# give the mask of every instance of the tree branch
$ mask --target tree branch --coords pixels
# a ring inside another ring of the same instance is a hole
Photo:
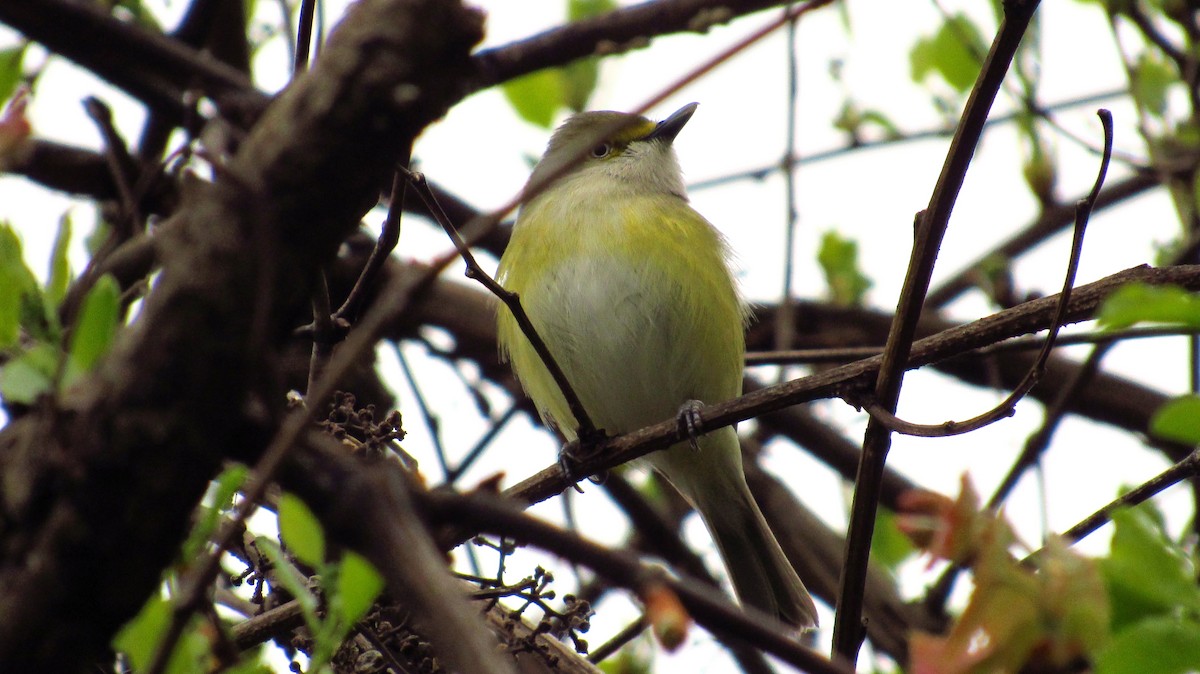
[[[293,309],[306,301],[308,287],[320,262],[333,258],[338,245],[375,201],[378,185],[398,150],[459,97],[470,67],[467,54],[480,35],[479,15],[443,1],[366,0],[355,7],[330,42],[319,67],[278,98],[213,184],[200,185],[184,198],[179,229],[158,241],[164,267],[136,325],[124,331],[96,372],[57,401],[46,401],[0,431],[0,474],[5,475],[0,509],[0,671],[76,671],[105,656],[112,636],[156,587],[187,528],[189,515],[224,457],[233,452],[249,458],[260,450],[283,402],[273,387],[273,354],[291,332]],[[39,10],[83,16],[61,3],[3,2],[0,15],[42,23]]]

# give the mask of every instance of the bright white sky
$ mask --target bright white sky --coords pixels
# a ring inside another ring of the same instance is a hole
[[[879,308],[893,308],[907,262],[913,214],[927,203],[947,142],[939,139],[860,154],[800,169],[795,291],[801,298],[821,297],[825,285],[814,261],[817,241],[830,228],[859,242],[862,265],[875,284],[868,301]],[[848,37],[836,9],[806,17],[799,32],[799,147],[802,155],[838,147],[845,141],[829,127],[848,90],[863,108],[883,109],[902,131],[923,130],[939,122],[927,94],[910,83],[907,51],[917,36],[936,31],[940,16],[929,2],[848,3]],[[701,107],[675,144],[688,179],[702,180],[777,162],[783,151],[787,109],[785,37],[781,32],[756,45],[649,113],[662,118],[686,102],[699,101]],[[420,139],[416,155],[428,176],[481,208],[496,207],[513,197],[528,175],[528,157],[540,155],[549,132],[518,121],[499,92],[488,91],[467,99]],[[1167,465],[1130,437],[1083,421],[1067,420],[1045,461],[1049,528],[1062,531],[1112,498],[1119,484],[1138,483]],[[934,284],[1029,220],[1036,208],[1021,179],[1019,145],[1010,130],[996,128],[985,138],[952,221]],[[784,219],[783,180],[777,177],[693,193],[694,206],[727,234],[738,257],[744,290],[752,300],[771,302],[780,295]],[[1042,103],[1050,103],[1123,86],[1123,73],[1102,13],[1081,4],[1054,2],[1042,4]],[[1014,418],[965,437],[936,440],[897,438],[890,463],[928,487],[954,494],[962,471],[969,471],[983,494],[991,491],[1042,414],[1039,406],[1027,402]],[[667,37],[650,48],[605,62],[592,108],[632,109],[706,59],[775,16],[763,12],[701,36]],[[1155,194],[1093,218],[1079,276],[1081,284],[1154,259],[1153,242],[1171,239],[1177,226],[1167,198]],[[65,62],[55,60],[40,83],[30,110],[37,134],[45,137],[96,148],[99,136],[79,105],[84,95],[97,94],[117,107],[117,127],[134,140],[142,117],[124,97]],[[70,209],[82,235],[91,212],[14,177],[0,177],[0,216],[20,227],[32,267],[43,269],[57,220]],[[918,373],[907,378],[900,415],[926,424],[976,415],[1006,394],[954,386],[936,374]],[[473,406],[440,362],[414,362],[422,387],[443,420],[442,439],[453,457],[467,451],[482,431]],[[773,447],[767,465],[785,478],[803,501],[838,527],[845,523],[846,495],[840,482],[794,447]],[[1147,340],[1119,347],[1105,360],[1110,369],[1176,393],[1186,389],[1182,340]],[[487,46],[502,45],[562,22],[563,0],[478,1],[490,14]],[[520,418],[500,438],[504,458],[484,462],[463,481],[464,485],[502,468],[514,482],[553,461],[557,445]],[[1070,239],[1064,236],[1023,259],[1015,269],[1023,290],[1058,291]],[[731,666],[711,637],[697,629],[682,656],[663,656],[662,671],[728,672]],[[620,541],[620,516],[595,488],[576,500],[582,530],[601,541]],[[1097,161],[1069,141],[1060,140],[1060,194],[1071,197],[1090,188]],[[1041,504],[1034,479],[1024,480],[1010,501],[1008,513],[1031,543],[1041,537]],[[437,466],[410,391],[392,368],[409,436],[404,445],[434,474]],[[449,247],[440,231],[413,219],[406,221],[397,254],[425,260]],[[632,608],[603,604],[588,640],[597,646],[631,618]],[[1130,106],[1114,103],[1118,148],[1139,157],[1143,154]],[[818,405],[818,411],[857,440],[866,419],[838,401]],[[1062,113],[1061,122],[1097,146],[1102,140],[1092,107]],[[258,71],[286,74],[286,56],[278,43],[261,51]],[[1163,501],[1177,527],[1188,516],[1187,501],[1178,490]],[[976,296],[954,304],[953,315],[968,320],[989,310]],[[991,12],[979,2],[947,2],[948,11],[967,6],[988,27]],[[916,594],[930,578],[914,570],[903,579],[906,590]],[[562,506],[555,500],[534,511],[559,520]],[[260,20],[275,21],[276,4],[260,2]],[[830,80],[830,62],[844,61],[842,84]],[[709,543],[696,521],[689,533],[698,546]],[[1084,549],[1104,550],[1102,535]],[[0,49],[12,38],[0,28]],[[175,1],[166,13],[176,15],[183,7]],[[267,89],[283,85],[278,79],[262,83]],[[832,627],[832,614],[825,612],[821,623]]]

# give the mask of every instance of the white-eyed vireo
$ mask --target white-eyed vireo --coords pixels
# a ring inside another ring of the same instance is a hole
[[[617,112],[587,112],[570,117],[553,135],[529,182],[532,186],[557,172],[586,146],[586,157],[521,206],[510,243],[500,262],[498,279],[508,290],[518,293],[524,310],[597,428],[612,434],[625,433],[673,417],[688,401],[720,402],[741,394],[746,313],[727,262],[728,248],[720,233],[690,206],[672,142],[697,108],[691,103],[658,124],[643,117]],[[698,438],[698,450],[685,442],[644,458],[696,507],[716,543],[740,600],[800,629],[817,625],[813,601],[778,545],[745,483],[736,431],[728,426]],[[509,312],[499,310],[500,348],[546,421],[575,439],[577,425],[559,388]]]

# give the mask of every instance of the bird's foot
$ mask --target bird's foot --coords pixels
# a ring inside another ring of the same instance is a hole
[[[693,450],[699,451],[698,438],[704,433],[703,420],[700,413],[704,406],[700,400],[688,400],[678,409],[677,420],[679,431],[687,436],[689,444]]]
[[[558,463],[566,479],[576,491],[582,493],[582,488],[577,483],[584,478],[580,473],[580,465],[596,457],[600,445],[607,437],[602,430],[589,435],[571,440],[564,445],[559,452]],[[607,478],[607,471],[601,471],[586,477],[594,484],[602,484]]]

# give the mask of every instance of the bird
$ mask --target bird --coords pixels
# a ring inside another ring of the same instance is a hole
[[[658,123],[640,115],[611,111],[586,111],[571,116],[555,131],[529,179],[510,240],[499,262],[496,280],[513,294],[595,426],[608,434],[622,434],[741,395],[746,326],[750,313],[740,294],[730,264],[731,252],[722,234],[690,205],[673,141],[698,108],[692,102]],[[814,602],[782,550],[746,485],[736,429],[727,426],[646,456],[642,460],[673,485],[698,512],[716,545],[739,600],[800,631],[818,626]],[[578,439],[578,425],[567,400],[511,312],[502,308],[497,315],[500,351],[545,422],[571,440]]]

